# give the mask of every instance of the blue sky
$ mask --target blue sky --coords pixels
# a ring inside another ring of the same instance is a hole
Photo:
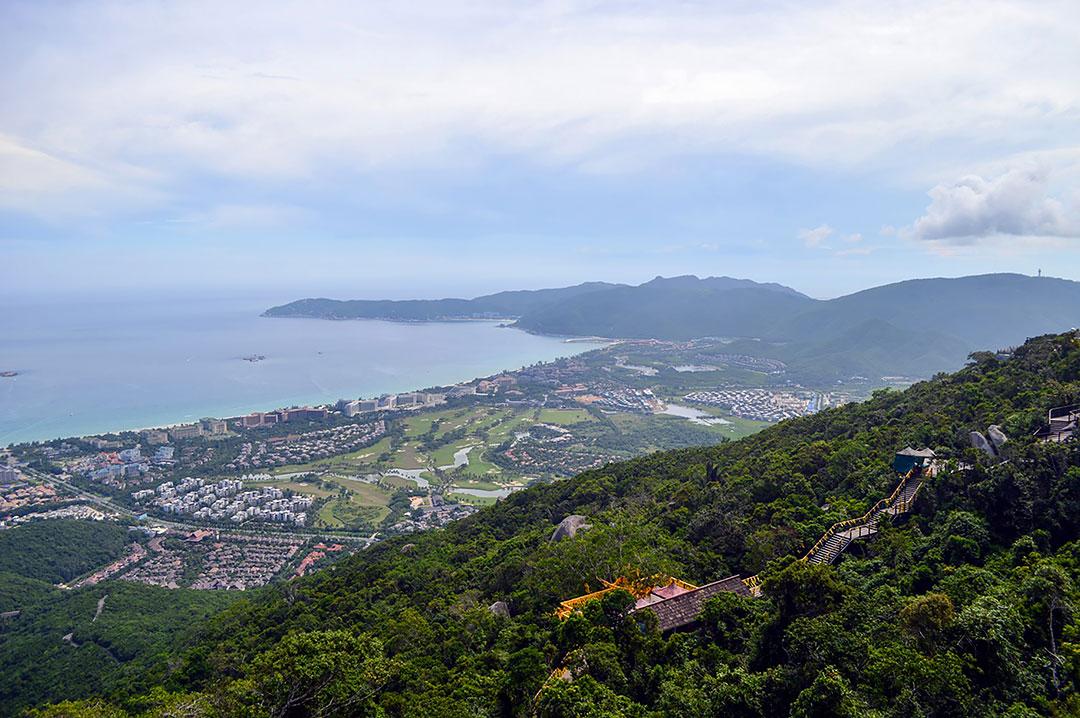
[[[1080,7],[1076,2],[821,2],[817,3],[449,2],[20,2],[6,0],[0,14],[0,294],[171,291],[254,291],[360,297],[466,295],[506,288],[551,286],[593,279],[639,283],[658,274],[729,275],[785,283],[822,298],[909,277],[1014,271],[1080,278]]]

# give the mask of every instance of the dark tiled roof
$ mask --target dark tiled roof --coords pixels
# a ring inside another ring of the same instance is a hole
[[[936,454],[929,448],[918,450],[909,446],[904,449],[897,452],[897,456],[905,456],[921,458],[935,458]]]
[[[659,631],[664,632],[685,626],[695,622],[699,616],[706,600],[723,592],[732,592],[747,596],[751,595],[740,577],[736,575],[706,585],[670,598],[665,599],[639,609],[641,611],[652,611],[657,616]]]

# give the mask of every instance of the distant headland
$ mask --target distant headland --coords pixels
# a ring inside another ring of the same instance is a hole
[[[850,376],[927,376],[961,366],[970,353],[984,347],[1006,348],[1023,342],[1028,337],[1057,332],[1080,325],[1080,282],[1019,274],[990,274],[977,276],[911,280],[872,288],[828,300],[814,299],[784,285],[727,277],[657,277],[638,286],[593,282],[563,288],[504,292],[468,299],[411,300],[407,301],[304,299],[267,310],[263,316],[404,321],[436,321],[482,319],[513,319],[505,325],[544,336],[681,341],[715,337],[731,342],[730,352],[784,362],[793,372],[822,381]]]

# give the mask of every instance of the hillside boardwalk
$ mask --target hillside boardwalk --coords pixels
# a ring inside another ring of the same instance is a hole
[[[636,598],[631,614],[652,610],[663,633],[693,624],[697,621],[706,600],[722,592],[729,592],[756,597],[761,595],[761,580],[758,575],[742,578],[736,575],[698,587],[674,578],[657,576],[630,581],[621,577],[614,582],[605,582],[604,589],[563,601],[556,613],[561,620],[581,609],[586,603],[620,588],[628,591]],[[874,504],[864,515],[833,524],[800,560],[814,564],[832,564],[853,541],[874,536],[883,517],[889,519],[909,511],[926,479],[937,474],[940,464],[933,451],[908,447],[896,454],[892,467],[902,478],[892,493]]]
[[[913,463],[889,497],[880,500],[862,516],[837,523],[830,527],[800,560],[814,564],[832,564],[853,540],[871,537],[877,533],[880,520],[884,517],[892,518],[910,510],[920,490],[927,479],[937,474],[940,464],[929,449],[918,451],[910,448],[898,453],[894,466],[898,468],[907,466],[913,456],[920,460]],[[759,596],[761,591],[759,575],[746,578],[743,582],[752,595]]]

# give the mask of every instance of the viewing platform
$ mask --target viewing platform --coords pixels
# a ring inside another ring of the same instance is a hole
[[[1035,438],[1040,441],[1054,443],[1063,443],[1076,437],[1078,426],[1080,422],[1080,404],[1071,405],[1053,408],[1049,410],[1047,424],[1035,433]]]

